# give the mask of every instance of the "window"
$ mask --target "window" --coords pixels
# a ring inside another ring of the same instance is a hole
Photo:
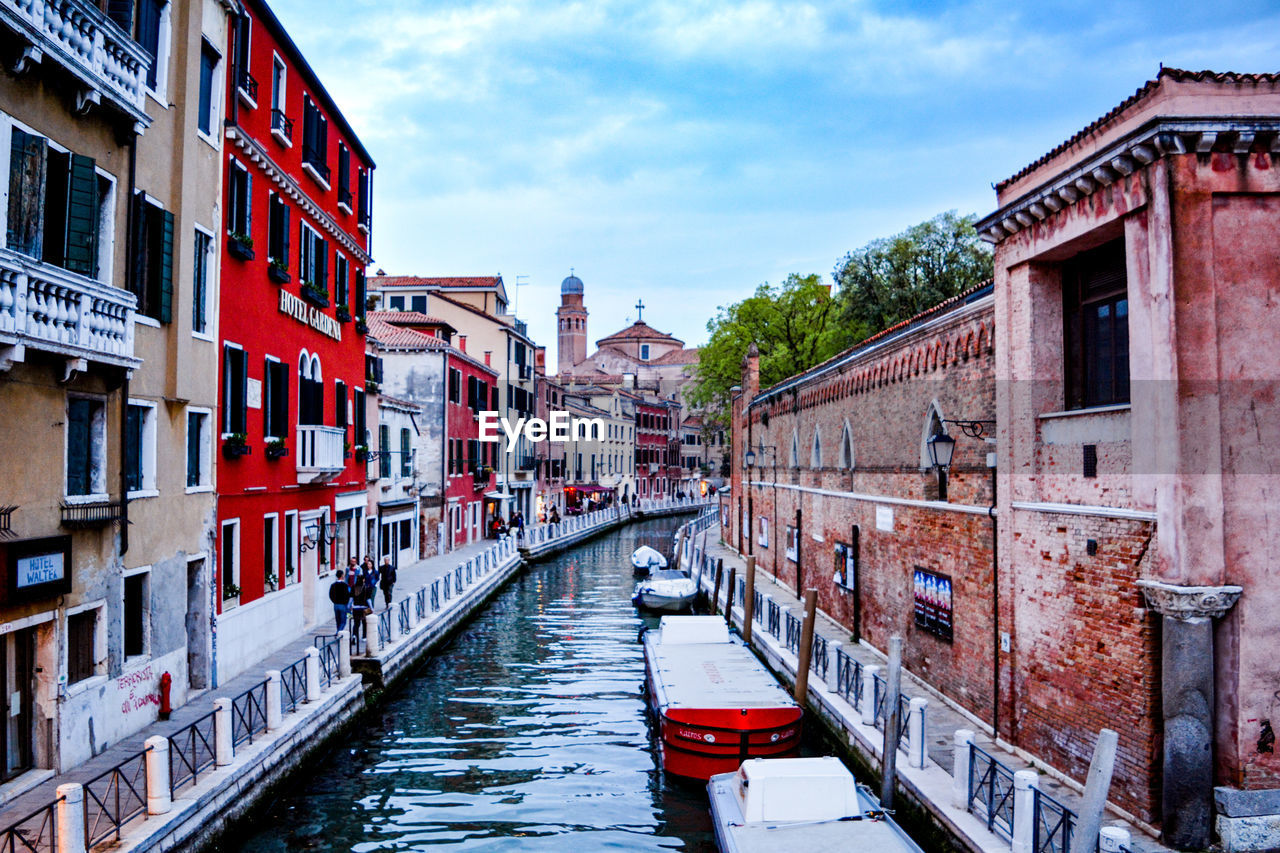
[[[378,449],[379,455],[378,459],[379,463],[379,478],[385,478],[390,476],[390,461],[389,457],[390,449],[389,426],[385,423],[379,425],[379,440]]]
[[[283,559],[284,573],[280,585],[282,589],[293,578],[296,570],[297,512],[292,511],[285,514]]]
[[[210,486],[210,453],[211,439],[209,431],[209,413],[201,411],[189,411],[187,418],[187,466],[186,485],[188,489]]]
[[[67,683],[73,684],[91,677],[96,673],[96,660],[95,649],[97,618],[98,612],[95,608],[67,615]]]
[[[134,252],[131,289],[138,299],[138,312],[167,324],[171,319],[173,291],[174,215],[144,194],[139,192],[134,195],[133,226]]]
[[[278,547],[277,530],[278,514],[264,515],[263,534],[263,555],[264,593],[274,591],[282,586],[278,576]]]
[[[853,445],[850,426],[847,419],[843,426],[841,438],[839,464],[842,469],[853,469],[855,461]]]
[[[252,106],[256,106],[258,87],[256,79],[252,75],[250,69],[252,25],[249,15],[242,15],[237,20],[234,32],[235,62],[236,85],[238,91],[248,102]]]
[[[461,393],[460,389],[461,383],[461,371],[455,368],[449,368],[448,401],[459,405],[461,401]]]
[[[264,436],[269,439],[283,439],[288,433],[289,369],[287,365],[276,359],[268,357],[265,361],[264,372],[263,416],[264,420]]]
[[[327,120],[309,96],[304,96],[304,117],[302,158],[304,167],[320,182],[327,185],[331,172],[327,164]]]
[[[365,398],[365,392],[358,388],[353,390],[353,420],[355,444],[365,445],[368,440],[366,425]]]
[[[767,517],[761,516],[759,519],[759,533],[758,544],[765,548],[769,548],[769,522]]]
[[[300,357],[299,370],[299,411],[298,424],[317,425],[323,424],[324,388],[321,367],[318,357],[310,356],[304,352]]]
[[[425,295],[415,295],[411,297],[410,308],[412,311],[426,313],[427,309],[427,296]]]
[[[820,432],[819,428],[815,428],[814,436],[811,448],[810,467],[817,469],[822,467],[822,450]]]
[[[66,493],[70,496],[101,495],[106,493],[105,446],[106,442],[105,405],[99,398],[71,397],[68,401],[67,424],[67,450]]]
[[[300,223],[301,245],[299,275],[302,284],[308,284],[321,294],[328,295],[328,242],[306,223]]]
[[[246,167],[238,161],[232,160],[230,164],[230,173],[228,181],[227,226],[228,235],[237,240],[251,243],[252,209],[252,176]]]
[[[364,316],[367,306],[367,285],[365,275],[363,270],[357,270],[355,274],[355,307],[354,311],[357,315]]]
[[[271,266],[281,271],[289,270],[290,210],[288,204],[278,195],[273,192],[270,196],[268,231],[268,255]]]
[[[649,360],[650,354],[650,345],[646,344],[642,344],[640,347],[640,360]]]
[[[282,59],[273,53],[271,117],[271,128],[273,136],[282,144],[286,146],[292,146],[292,122],[286,115],[286,88],[287,76],[286,67]]]
[[[340,380],[335,380],[335,418],[334,422],[335,426],[342,428],[344,432],[348,424],[347,413],[347,409],[348,401],[346,384]]]
[[[207,333],[209,306],[208,307],[210,257],[212,248],[212,236],[203,230],[196,229],[194,234],[192,332]]]
[[[111,183],[99,176],[93,158],[52,148],[47,139],[14,127],[11,131],[11,141],[6,246],[12,250],[91,278],[99,278],[104,213],[108,222],[111,214],[103,206],[110,203]]]
[[[220,62],[220,55],[216,49],[206,41],[202,40],[200,62],[199,95],[197,122],[198,130],[207,136],[213,136],[213,129],[217,123],[217,69]]]
[[[789,456],[789,467],[795,468],[799,468],[799,453],[798,432],[793,430],[791,441]]]
[[[1124,240],[1120,239],[1081,254],[1063,267],[1065,407],[1070,409],[1123,404],[1130,401],[1128,311]]]
[[[224,344],[222,392],[223,426],[223,434],[242,433],[247,432],[247,358],[244,350],[231,344]]]
[[[403,311],[405,308],[405,296],[391,296],[389,299],[389,306],[390,310]]]
[[[124,655],[128,658],[147,654],[147,626],[149,610],[148,591],[149,572],[141,572],[124,577]]]
[[[334,267],[334,305],[339,306],[347,306],[349,301],[348,278],[349,267],[347,257],[336,251]]]
[[[798,528],[788,525],[786,529],[785,555],[787,559],[794,562],[798,561],[799,551],[799,537]]]
[[[225,602],[229,599],[238,597],[240,593],[240,588],[238,584],[240,559],[239,550],[239,520],[223,522],[220,533],[220,574],[221,598]]]
[[[110,16],[128,32],[132,31],[135,39],[151,56],[151,61],[147,74],[147,86],[151,91],[162,94],[165,88],[169,33],[169,0],[139,0],[135,28],[131,30],[127,24],[130,14],[129,4],[115,0],[108,3]]]
[[[156,488],[156,411],[154,405],[130,401],[126,410],[125,472],[127,489],[130,493],[139,492],[153,492]]]
[[[350,151],[341,140],[338,144],[338,183],[337,192],[339,205],[345,207],[347,212],[351,213],[352,196],[350,185]]]
[[[401,428],[400,433],[400,478],[408,478],[412,476],[411,432],[409,428]]]
[[[371,170],[361,170],[358,184],[357,215],[359,226],[368,231],[371,225]]]

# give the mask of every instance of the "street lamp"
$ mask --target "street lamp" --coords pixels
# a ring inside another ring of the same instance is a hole
[[[956,440],[944,432],[930,437],[927,442],[929,453],[934,468],[949,469],[952,461]]]
[[[300,544],[300,549],[304,552],[311,550],[322,544],[328,544],[336,539],[339,524],[335,523],[322,524],[317,520],[305,529],[303,540]]]

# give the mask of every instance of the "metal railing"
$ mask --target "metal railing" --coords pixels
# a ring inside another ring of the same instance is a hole
[[[415,592],[415,610],[417,619],[420,621],[426,619],[427,607],[427,587],[424,586]]]
[[[170,795],[172,799],[178,790],[188,785],[195,786],[198,782],[199,774],[206,769],[214,766],[216,757],[215,748],[215,722],[216,712],[211,711],[169,737]]]
[[[339,665],[339,636],[335,634],[315,638],[315,645],[319,653],[319,664],[321,689],[327,689],[335,681],[340,678]],[[305,657],[301,662],[304,667],[304,677],[305,675]],[[303,694],[305,697],[305,680],[304,682]]]
[[[306,658],[304,657],[281,670],[281,707],[283,712],[292,712],[301,704],[306,701]]]
[[[432,582],[430,589],[430,605],[432,612],[438,612],[441,606],[440,585],[439,579]]]
[[[58,798],[40,807],[25,817],[0,830],[0,853],[53,853],[57,850],[56,817],[56,808],[62,798]]]
[[[826,639],[815,631],[813,637],[812,652],[810,658],[810,669],[826,683],[829,663],[828,652],[828,643]]]
[[[384,648],[390,643],[391,637],[391,613],[390,609],[385,609],[377,614],[377,629],[379,644],[380,648]]]
[[[971,743],[968,786],[968,811],[983,819],[989,830],[1011,841],[1014,822],[1014,778],[1011,770],[975,744]]]
[[[121,827],[129,821],[146,812],[147,795],[146,756],[150,749],[145,749],[133,755],[84,784],[86,840],[90,848],[112,837],[119,838]]]
[[[288,117],[283,111],[277,108],[271,111],[271,129],[279,133],[291,142],[293,133],[293,120]]]
[[[754,621],[763,624],[765,619],[764,608],[764,593],[759,590],[755,590],[753,598],[754,602],[754,612],[753,610]]]
[[[798,654],[801,636],[802,620],[795,616],[788,610],[785,614],[785,642],[786,648],[794,654]]]
[[[863,668],[861,662],[854,659],[839,648],[836,651],[836,680],[835,691],[856,709],[860,710],[863,678]]]
[[[781,610],[780,606],[777,602],[770,599],[768,603],[766,625],[766,631],[776,639],[779,638],[781,622]]]
[[[407,635],[410,629],[411,620],[410,617],[410,598],[404,598],[399,601],[397,615],[398,626],[401,636]]]
[[[232,729],[232,742],[233,748],[245,742],[252,743],[254,735],[263,733],[267,731],[266,710],[266,693],[269,681],[263,680],[232,699],[231,709]]]
[[[1075,813],[1049,795],[1035,787],[1033,797],[1033,842],[1032,853],[1069,853],[1077,817]]]

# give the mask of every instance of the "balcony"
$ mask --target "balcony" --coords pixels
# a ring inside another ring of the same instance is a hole
[[[292,144],[293,122],[281,109],[273,109],[271,112],[271,126],[272,132],[282,144],[289,146]]]
[[[124,501],[108,499],[91,503],[64,504],[61,508],[61,525],[69,529],[89,529],[119,523],[125,518]]]
[[[21,70],[31,63],[39,63],[46,57],[58,63],[80,83],[75,102],[82,111],[92,105],[105,103],[132,119],[139,133],[150,121],[145,112],[146,77],[151,61],[149,53],[136,43],[89,0],[0,0],[0,23],[15,33],[26,45],[19,48],[17,66]]]
[[[514,469],[517,471],[531,471],[536,469],[537,461],[537,457],[532,454],[520,454],[515,457],[514,462]]]
[[[298,451],[296,461],[297,478],[299,485],[332,481],[343,473],[345,466],[344,452],[345,428],[317,425],[298,425],[296,431]]]
[[[87,360],[135,369],[142,361],[134,356],[134,338],[136,298],[133,294],[0,247],[0,370],[22,359],[26,347],[67,356],[69,361]]]

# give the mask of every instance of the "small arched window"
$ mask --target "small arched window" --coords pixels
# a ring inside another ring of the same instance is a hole
[[[850,425],[846,418],[842,430],[840,445],[839,466],[843,469],[854,469],[855,461],[853,443]]]
[[[810,463],[810,467],[817,469],[822,467],[822,451],[820,429],[816,426],[815,429],[811,448]]]
[[[795,468],[799,468],[799,454],[798,431],[793,430],[789,456],[789,467]]]
[[[920,444],[920,465],[922,469],[932,468],[933,464],[929,449],[929,441],[932,437],[946,432],[941,411],[936,399],[930,404],[925,420],[924,428]]]

